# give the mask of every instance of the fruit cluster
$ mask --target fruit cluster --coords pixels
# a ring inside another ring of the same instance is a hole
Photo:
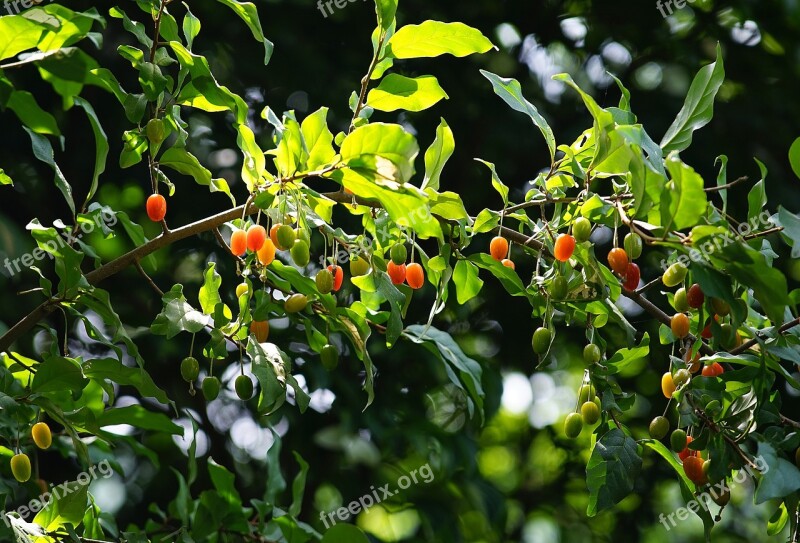
[[[12,474],[17,481],[24,483],[30,479],[32,470],[29,455],[18,451],[10,460],[10,465]],[[31,429],[31,437],[34,443],[39,449],[46,450],[52,445],[52,434],[48,425],[43,422],[36,422]]]

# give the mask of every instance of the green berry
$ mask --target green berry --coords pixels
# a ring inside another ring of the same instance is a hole
[[[249,376],[245,375],[239,375],[235,381],[235,390],[239,398],[244,401],[249,400],[253,395],[254,388],[253,383]]]
[[[218,396],[220,391],[221,385],[219,379],[216,377],[211,376],[203,379],[202,385],[202,391],[205,398],[208,402],[215,400]]]
[[[582,430],[583,426],[583,418],[581,414],[577,413],[571,413],[566,417],[565,424],[565,434],[567,438],[573,439],[577,438],[580,434]]]
[[[191,356],[183,359],[180,369],[181,374],[183,379],[188,382],[193,382],[198,378],[199,374],[199,363],[197,359]]]

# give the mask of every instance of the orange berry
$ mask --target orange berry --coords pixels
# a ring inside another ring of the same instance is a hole
[[[387,267],[387,271],[393,284],[396,285],[402,284],[405,281],[407,272],[405,264],[397,265],[390,261]]]
[[[724,373],[724,369],[722,365],[717,362],[715,362],[710,365],[704,367],[702,371],[702,375],[706,377],[716,377]]]
[[[678,339],[682,339],[688,336],[690,327],[690,322],[688,316],[683,313],[676,313],[672,318],[670,324],[673,335]]]
[[[406,271],[406,282],[411,288],[415,290],[419,289],[423,286],[424,282],[424,271],[421,265],[413,262],[407,266]]]
[[[507,240],[501,236],[497,236],[492,239],[490,243],[490,254],[495,260],[500,261],[507,256],[509,248],[509,244]]]
[[[566,234],[560,234],[556,240],[554,247],[554,255],[555,259],[562,262],[566,262],[572,255],[574,251],[576,243],[575,239],[572,235]]]
[[[671,399],[673,394],[676,390],[676,386],[671,372],[667,372],[662,375],[661,386],[663,395],[668,399]]]
[[[255,252],[259,251],[263,246],[267,237],[267,233],[264,227],[260,225],[252,225],[247,232],[247,247],[250,251]]]
[[[627,269],[629,261],[627,253],[624,249],[618,247],[611,250],[608,255],[608,262],[611,269],[619,275],[623,275]]]
[[[250,326],[250,331],[256,338],[259,343],[263,343],[266,342],[269,335],[269,331],[270,329],[268,321],[253,321]]]
[[[696,484],[700,485],[706,483],[706,477],[703,471],[703,459],[697,456],[688,456],[683,462],[683,468],[685,473],[690,480]]]
[[[271,239],[265,239],[265,240],[262,246],[257,252],[257,256],[259,261],[262,265],[267,266],[274,261],[276,252],[276,248],[274,244]]]
[[[146,211],[151,221],[155,222],[159,222],[163,220],[166,214],[167,205],[164,196],[157,194],[153,194],[146,200]]]
[[[702,365],[699,361],[701,356],[699,352],[695,354],[695,356],[691,359],[691,351],[687,351],[684,356],[684,360],[686,363],[690,372],[694,374],[701,370]]]
[[[277,238],[277,232],[281,225],[283,224],[279,223],[274,223],[269,232],[269,236],[273,244],[277,248],[281,248]]]
[[[327,269],[333,274],[334,278],[333,291],[336,292],[341,288],[343,281],[344,277],[344,273],[341,266],[328,265]]]
[[[511,260],[506,258],[501,261],[502,265],[506,267],[510,268],[515,271],[515,263]]]
[[[679,460],[684,461],[690,457],[698,456],[698,452],[690,449],[689,450],[688,446],[693,440],[693,436],[687,436],[686,446],[679,454]]]
[[[245,231],[240,229],[235,229],[231,236],[230,245],[231,252],[236,256],[241,256],[245,254],[247,249],[247,235]]]

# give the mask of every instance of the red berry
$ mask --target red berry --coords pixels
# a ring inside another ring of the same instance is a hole
[[[638,265],[634,263],[629,263],[625,273],[624,278],[623,287],[630,291],[634,291],[638,287],[640,279],[640,269]]]
[[[608,255],[608,261],[609,265],[613,271],[620,275],[623,275],[627,269],[629,261],[628,256],[625,250],[621,248],[613,248]]]
[[[264,227],[260,225],[252,225],[247,232],[247,247],[250,251],[255,252],[259,251],[263,246],[267,237],[267,233]]]
[[[334,276],[333,292],[337,291],[341,288],[343,281],[344,277],[344,273],[342,267],[340,266],[329,265],[327,268]]]
[[[724,373],[724,369],[722,365],[716,362],[713,363],[713,364],[705,366],[702,371],[702,375],[708,377],[716,377]]]
[[[504,237],[498,236],[492,239],[490,243],[490,254],[495,260],[500,261],[507,256],[509,248],[508,242]]]
[[[554,247],[554,255],[555,259],[562,262],[566,262],[572,255],[574,251],[576,243],[575,239],[572,235],[566,234],[560,234],[556,240]]]
[[[245,231],[240,229],[235,229],[231,236],[230,245],[231,252],[236,256],[241,256],[246,253],[247,245],[247,235]]]
[[[407,272],[405,264],[397,265],[390,261],[387,267],[387,271],[393,284],[397,285],[401,284],[405,281]]]
[[[159,194],[153,194],[147,199],[146,206],[146,211],[151,221],[155,222],[159,222],[163,220],[166,214],[167,205],[164,197]]]
[[[700,308],[703,305],[705,297],[699,284],[696,283],[691,286],[687,292],[687,300],[690,307],[696,309]]]
[[[424,282],[424,271],[421,265],[417,263],[412,263],[407,266],[406,271],[406,282],[411,288],[415,290],[419,289],[423,286]]]

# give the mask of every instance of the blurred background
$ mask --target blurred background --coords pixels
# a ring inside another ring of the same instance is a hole
[[[294,357],[299,379],[312,396],[312,406],[303,417],[289,405],[267,420],[255,420],[230,389],[211,405],[189,395],[177,369],[188,348],[188,335],[168,342],[147,332],[162,303],[133,268],[104,283],[123,322],[128,323],[156,382],[201,423],[196,454],[234,468],[243,497],[260,497],[264,494],[266,452],[273,442],[272,425],[283,441],[282,466],[287,478],[299,470],[291,450],[311,464],[302,518],[321,530],[320,511],[332,511],[428,463],[434,480],[416,484],[354,520],[377,541],[452,542],[686,542],[702,540],[702,523],[694,516],[668,531],[658,520],[683,505],[673,471],[653,454],[645,454],[644,471],[634,493],[613,510],[588,519],[585,474],[591,439],[588,431],[575,441],[563,439],[563,419],[574,407],[583,370],[581,332],[564,329],[543,369],[536,371],[530,340],[535,324],[525,301],[509,298],[497,282],[488,277],[481,295],[464,307],[453,304],[433,322],[482,365],[487,423],[483,428],[466,416],[463,398],[450,385],[442,367],[421,348],[403,342],[388,352],[378,337],[369,346],[377,368],[375,403],[365,412],[359,361],[346,355],[337,371],[326,374],[298,331],[274,320],[271,339]],[[727,154],[729,178],[751,177],[730,193],[731,215],[745,216],[747,190],[760,178],[754,156],[768,166],[767,191],[771,205],[800,210],[800,191],[787,159],[788,148],[800,132],[800,4],[795,0],[698,0],[664,19],[654,0],[632,2],[472,0],[468,2],[401,0],[398,12],[400,25],[431,19],[462,22],[478,27],[500,50],[464,59],[445,58],[398,61],[394,70],[407,75],[435,74],[451,99],[416,114],[378,114],[372,119],[404,122],[426,149],[442,116],[455,133],[456,152],[443,173],[442,189],[460,192],[470,212],[502,206],[478,157],[497,164],[500,177],[512,188],[512,200],[522,201],[528,184],[547,162],[547,147],[528,119],[503,105],[479,69],[520,80],[526,96],[550,122],[559,143],[571,143],[592,121],[577,96],[550,76],[566,71],[603,106],[616,105],[620,93],[607,72],[615,74],[632,91],[632,110],[657,142],[676,116],[695,71],[713,59],[717,42],[722,46],[727,74],[711,124],[699,131],[683,157],[712,185],[716,177],[715,158]],[[218,81],[244,97],[252,109],[251,123],[263,148],[268,148],[272,129],[258,115],[267,104],[276,112],[294,110],[299,118],[323,106],[330,107],[331,130],[344,130],[351,116],[346,104],[370,63],[374,3],[354,1],[326,16],[312,0],[254,0],[275,51],[269,66],[263,66],[263,49],[229,10],[214,2],[188,2],[203,24],[193,49],[208,57]],[[46,226],[69,212],[52,183],[52,171],[32,157],[29,138],[10,111],[0,113],[0,165],[16,183],[0,192],[0,261],[30,252],[34,245],[24,226],[35,217]],[[159,468],[121,444],[115,451],[127,475],[97,482],[92,492],[121,525],[143,522],[152,501],[163,509],[178,485],[168,466],[184,469],[187,441],[145,443],[159,452]],[[96,88],[86,88],[83,95],[93,104],[110,139],[111,152],[96,200],[129,214],[151,237],[159,233],[143,212],[149,181],[143,164],[122,171],[116,164],[128,122],[114,97]],[[92,131],[81,109],[61,110],[58,97],[33,69],[9,73],[16,85],[32,91],[41,105],[57,116],[67,147],[55,157],[77,194],[86,194],[94,159],[84,152]],[[235,269],[211,236],[200,236],[157,253],[153,280],[165,291],[180,281],[190,299],[196,298],[206,260],[217,260],[226,302],[234,302]],[[225,116],[185,111],[192,140],[191,149],[216,176],[225,176],[240,202],[245,198],[234,134]],[[648,421],[665,408],[658,381],[668,362],[665,347],[654,344],[651,354],[619,377],[622,388],[640,392],[626,421],[643,438]],[[751,484],[738,485],[714,535],[714,542],[786,541],[786,533],[768,539],[765,526],[776,505],[753,506]],[[228,207],[228,200],[175,175],[176,193],[169,203],[171,225],[184,224]],[[16,295],[38,285],[34,272],[0,276],[0,329],[6,329],[39,302],[35,294]],[[115,48],[132,40],[118,20],[108,18],[103,50],[86,49],[130,91],[136,88],[136,75]],[[40,464],[44,479],[58,483],[80,471],[76,463],[51,453]],[[105,261],[131,248],[126,236],[102,240],[96,231],[92,240]],[[425,322],[434,296],[431,286],[416,294],[407,323]],[[72,352],[98,352],[81,327],[70,330]],[[662,254],[650,249],[643,258],[643,281],[657,277]],[[629,308],[628,318],[641,330],[658,337],[657,323]],[[784,256],[778,263],[797,288],[800,264]],[[781,384],[788,412],[798,412],[798,400]],[[17,347],[29,355],[42,347],[30,336]],[[519,259],[516,270],[523,276],[532,273],[534,261]],[[133,1],[120,0],[120,7],[141,20]],[[82,0],[68,3],[72,9],[105,8]],[[354,299],[354,288],[347,282],[339,303]],[[610,342],[620,349],[625,337],[610,332]],[[176,3],[170,9],[180,22],[186,10]],[[215,371],[231,376],[237,369],[221,364]],[[121,391],[120,404],[139,401]],[[208,484],[203,469],[195,491]]]

